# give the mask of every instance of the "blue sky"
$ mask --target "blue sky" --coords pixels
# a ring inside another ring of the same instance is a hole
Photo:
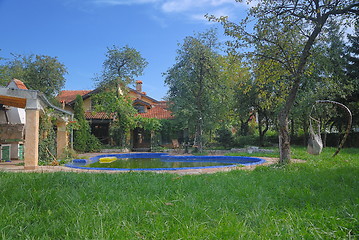
[[[143,90],[150,96],[160,100],[165,96],[167,91],[162,74],[175,63],[176,52],[178,45],[186,37],[216,26],[221,34],[221,26],[209,23],[203,16],[207,13],[219,16],[230,16],[234,21],[243,17],[248,7],[245,3],[237,3],[233,0],[0,0],[0,57],[11,57],[10,53],[48,55],[56,58],[67,67],[66,84],[64,90],[94,89],[93,77],[101,71],[107,48],[113,45],[120,47],[127,45],[138,50],[149,63],[142,76],[137,79],[143,80]],[[220,39],[225,39],[221,35]]]

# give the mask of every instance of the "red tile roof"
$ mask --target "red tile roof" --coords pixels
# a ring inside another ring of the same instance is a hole
[[[156,102],[155,104],[151,105],[152,107],[145,113],[138,113],[143,117],[147,118],[166,119],[173,119],[172,112],[168,110],[167,109],[167,101],[158,101],[147,96],[146,97]],[[57,100],[61,102],[69,103],[75,100],[76,96],[79,95],[83,96],[93,91],[91,90],[63,90],[65,91],[61,91],[59,95],[57,96]],[[108,120],[113,119],[113,115],[108,115],[107,113],[103,112],[99,112],[95,113],[91,112],[85,112],[85,115],[86,119],[104,119]],[[140,93],[132,89],[129,89],[133,91]],[[141,100],[141,101],[146,102],[146,101]]]
[[[138,113],[143,117],[147,118],[166,119],[173,119],[172,112],[158,105],[155,105],[145,113]],[[113,120],[113,115],[108,115],[107,113],[103,112],[85,112],[85,118],[88,119],[94,119],[109,120]]]
[[[139,104],[140,105],[148,106],[149,108],[152,107],[150,103],[144,101],[137,98],[137,100],[136,98],[133,102],[133,105]]]
[[[141,116],[147,118],[166,119],[173,119],[174,117],[172,114],[172,112],[166,109],[166,103],[164,102],[159,103],[161,104],[156,104],[152,105],[152,108],[150,109],[145,113],[140,113]]]
[[[59,95],[56,97],[58,100],[58,101],[67,103],[71,102],[75,100],[77,95],[81,95],[82,96],[86,94],[87,94],[93,90],[63,90],[65,91],[61,91]]]
[[[97,119],[108,120],[112,120],[113,118],[113,114],[110,114],[110,115],[105,112],[91,112],[87,111],[86,113],[85,111],[85,118],[88,119]]]
[[[14,82],[19,89],[21,89],[28,90],[28,89],[24,83],[20,80],[16,79],[13,79]]]
[[[150,97],[145,93],[147,92],[140,92],[134,89],[130,88],[129,87],[129,92],[133,92],[133,93],[141,95],[142,98],[143,96],[146,100],[146,98],[156,103],[160,101],[158,101]]]

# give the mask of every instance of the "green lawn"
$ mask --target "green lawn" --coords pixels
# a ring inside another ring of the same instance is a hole
[[[335,158],[330,158],[335,149],[325,149],[321,156],[311,156],[306,153],[304,148],[293,148],[293,157],[309,160],[305,163],[294,164],[284,167],[277,166],[267,167],[259,167],[253,171],[245,171],[241,170],[207,175],[194,175],[180,176],[172,174],[162,174],[135,172],[121,174],[55,173],[0,173],[0,239],[359,239],[359,149],[345,149]]]

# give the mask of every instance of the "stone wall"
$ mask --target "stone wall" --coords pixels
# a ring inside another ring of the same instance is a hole
[[[5,124],[0,124],[0,142],[13,142],[20,141],[24,139],[24,128],[25,130],[24,124],[11,124],[3,123]]]

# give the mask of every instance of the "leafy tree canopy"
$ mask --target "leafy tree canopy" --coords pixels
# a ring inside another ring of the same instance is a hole
[[[226,33],[235,39],[228,44],[234,51],[245,48],[249,49],[249,55],[256,55],[277,63],[276,73],[280,75],[279,86],[286,86],[288,90],[278,115],[280,155],[280,163],[286,163],[290,161],[290,142],[288,124],[288,120],[289,114],[295,102],[298,91],[303,79],[303,76],[308,66],[308,59],[312,53],[311,51],[316,41],[324,32],[323,30],[329,21],[334,21],[343,24],[343,20],[348,20],[352,19],[359,14],[359,2],[350,0],[279,0],[277,1],[267,0],[256,1],[257,5],[251,8],[246,19],[237,24],[229,21],[227,17],[216,18],[212,16],[211,19],[222,23]],[[247,26],[251,26],[251,21],[254,21],[254,31],[249,31]]]
[[[135,78],[141,76],[144,70],[148,63],[141,55],[137,50],[126,45],[126,46],[120,48],[114,45],[110,48],[107,48],[106,59],[103,64],[103,69],[102,73],[96,80],[99,86],[108,86],[118,88],[120,83],[123,87],[134,82]]]
[[[121,48],[112,45],[112,48],[108,48],[106,54],[106,58],[103,64],[103,69],[102,74],[95,79],[99,87],[103,90],[93,97],[94,103],[96,110],[105,112],[110,115],[115,119],[111,126],[110,133],[116,144],[122,147],[127,147],[126,139],[128,138],[129,130],[134,129],[139,123],[138,118],[135,116],[137,112],[132,105],[132,101],[126,95],[127,90],[126,86],[131,83],[133,83],[136,77],[142,75],[144,69],[147,65],[147,62],[136,49],[125,46]],[[145,126],[149,126],[148,124],[144,124]]]
[[[78,128],[74,133],[74,149],[83,152],[90,152],[97,151],[100,149],[101,145],[100,141],[92,134],[91,135],[91,130],[90,126],[85,117],[85,115],[83,105],[83,100],[81,96],[77,94],[74,107],[74,116],[77,121]]]
[[[65,65],[59,62],[57,58],[44,55],[16,55],[14,54],[12,59],[6,61],[0,65],[0,78],[7,82],[11,81],[14,77],[15,78],[22,80],[26,85],[29,89],[38,90],[44,93],[47,97],[52,98],[56,96],[63,87],[66,81],[64,76],[67,72]]]
[[[213,29],[209,31],[185,38],[182,44],[180,44],[177,52],[176,63],[164,74],[166,77],[165,82],[169,87],[168,98],[172,105],[172,109],[178,121],[182,123],[183,128],[189,128],[190,132],[195,135],[195,141],[201,150],[204,141],[203,137],[204,131],[212,129],[215,124],[221,119],[224,107],[226,105],[227,85],[221,76],[221,66],[220,68],[221,56],[217,53],[218,43],[216,33]]]

